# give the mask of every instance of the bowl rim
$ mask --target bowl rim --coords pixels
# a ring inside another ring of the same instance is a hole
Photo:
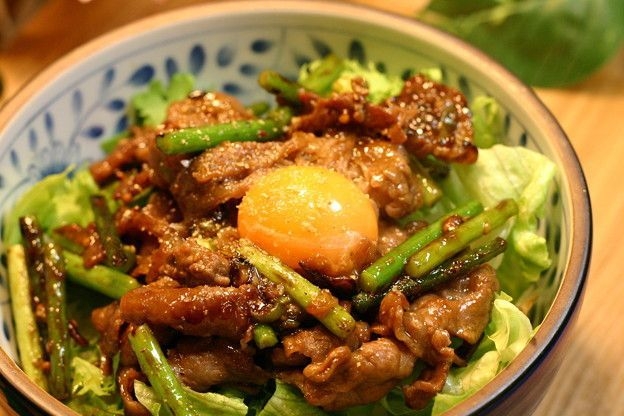
[[[100,35],[75,48],[35,75],[0,107],[0,136],[15,114],[52,81],[91,54],[100,52],[134,36],[172,23],[222,14],[229,15],[247,14],[249,9],[254,12],[305,13],[339,16],[359,21],[377,21],[382,27],[399,27],[413,37],[426,35],[429,43],[446,45],[445,49],[453,49],[453,56],[488,74],[492,82],[513,92],[530,116],[539,122],[549,136],[558,138],[553,143],[554,150],[560,154],[562,163],[559,168],[578,189],[570,189],[571,222],[574,226],[570,241],[569,258],[561,285],[550,310],[529,345],[493,380],[469,398],[448,411],[447,415],[458,415],[487,410],[493,405],[490,401],[492,397],[512,393],[522,379],[528,378],[548,355],[551,349],[575,320],[582,298],[589,269],[592,243],[592,212],[588,186],[578,157],[569,139],[554,116],[532,89],[524,84],[512,73],[481,51],[462,40],[413,18],[359,4],[335,2],[327,0],[273,0],[259,2],[255,0],[219,0],[214,2],[189,5],[141,18]],[[14,361],[0,347],[0,375],[13,383],[13,387],[26,398],[49,414],[70,415],[77,414],[32,383]],[[516,373],[521,377],[510,377]]]

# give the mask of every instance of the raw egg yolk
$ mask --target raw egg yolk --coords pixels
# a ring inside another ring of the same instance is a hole
[[[271,171],[254,182],[242,200],[238,211],[238,228],[240,236],[249,240],[295,269],[304,265],[331,276],[345,275],[362,266],[367,262],[376,244],[378,236],[377,211],[369,197],[350,180],[337,172],[319,166],[288,166]]]

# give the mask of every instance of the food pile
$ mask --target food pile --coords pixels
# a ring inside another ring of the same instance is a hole
[[[259,84],[274,100],[245,106],[234,97],[218,91],[198,90],[188,74],[175,75],[168,90],[159,83],[131,103],[133,124],[107,145],[107,155],[100,160],[44,179],[23,197],[3,222],[15,322],[22,366],[37,383],[79,412],[135,415],[254,414],[406,414],[437,414],[469,396],[500,371],[530,339],[533,328],[527,317],[512,301],[530,289],[534,275],[550,265],[534,222],[548,188],[530,186],[537,176],[546,185],[555,173],[550,161],[529,150],[478,141],[499,134],[500,123],[477,124],[472,116],[477,112],[460,91],[435,80],[435,72],[424,71],[399,79],[355,62],[330,56],[304,66],[297,81],[269,69],[260,73]],[[491,177],[535,164],[507,195],[481,197],[473,192],[474,186],[488,194]],[[516,265],[534,254],[544,261],[530,270]],[[143,104],[149,94],[159,96],[160,106],[152,113]],[[535,253],[519,253],[516,242],[529,237]],[[502,336],[498,326],[516,328]],[[49,196],[46,209],[37,203]]]

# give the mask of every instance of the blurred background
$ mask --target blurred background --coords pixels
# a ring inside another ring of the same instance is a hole
[[[567,133],[581,160],[589,185],[594,211],[594,244],[591,273],[579,319],[571,335],[573,341],[559,373],[535,415],[541,416],[552,415],[624,414],[624,365],[622,361],[622,344],[624,340],[624,263],[621,246],[621,215],[624,210],[624,196],[619,192],[624,171],[624,136],[621,132],[621,115],[624,111],[624,50],[621,45],[624,29],[624,0],[559,0],[552,2],[566,10],[543,9],[524,16],[524,20],[508,20],[500,8],[494,17],[488,10],[474,9],[495,4],[517,5],[523,1],[478,0],[394,0],[383,2],[376,0],[348,0],[361,4],[414,18],[418,17],[486,45],[503,46],[503,53],[509,52],[509,46],[499,42],[505,35],[527,40],[541,30],[543,42],[525,42],[530,52],[538,50],[537,57],[554,59],[550,74],[577,72],[576,76],[556,80],[567,82],[556,86],[541,86],[532,83],[538,95],[553,113]],[[17,92],[22,85],[56,59],[100,34],[137,19],[163,11],[205,2],[196,0],[0,0],[0,77],[2,81],[0,104]],[[546,44],[555,27],[574,38],[567,46]],[[513,22],[514,31],[501,32],[503,22]],[[532,75],[547,75],[545,66]],[[489,24],[475,29],[487,17]],[[517,65],[527,64],[521,60]]]

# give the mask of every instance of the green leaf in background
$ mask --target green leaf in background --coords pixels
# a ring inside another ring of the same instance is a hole
[[[624,1],[620,0],[433,0],[416,18],[454,34],[476,46],[497,60],[529,85],[540,87],[560,87],[578,83],[600,68],[618,52],[624,43]]]

